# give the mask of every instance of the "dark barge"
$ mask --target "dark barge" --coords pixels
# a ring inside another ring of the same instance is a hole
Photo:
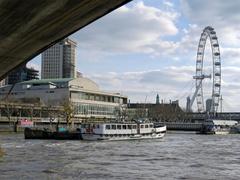
[[[25,128],[24,131],[24,135],[25,139],[43,139],[50,140],[48,139],[65,140],[81,140],[82,138],[81,134],[80,129],[76,129],[75,131],[68,131],[70,130],[62,131],[52,131],[48,129],[44,128],[45,129],[31,128]]]

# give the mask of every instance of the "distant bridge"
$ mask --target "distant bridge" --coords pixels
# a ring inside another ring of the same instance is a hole
[[[63,38],[68,36],[92,22],[119,7],[127,3],[132,0],[54,0],[56,1],[48,0],[1,0],[0,3],[0,74],[0,80],[6,76],[8,72],[28,61]]]
[[[202,123],[203,123],[205,119],[209,117],[206,113],[188,113],[188,120],[184,121],[184,120],[173,121],[159,122],[155,124],[163,125],[163,124],[167,126],[167,130],[186,131],[200,131],[200,130],[202,127]],[[240,112],[225,112],[223,113],[217,113],[216,116],[217,119],[228,120],[235,120],[239,122],[240,124]]]
[[[240,122],[240,112],[224,112],[220,113],[216,113],[216,118],[220,119],[229,120],[235,120]],[[193,121],[196,120],[200,120],[200,121],[205,119],[209,117],[208,116],[206,113],[189,113],[189,115]]]

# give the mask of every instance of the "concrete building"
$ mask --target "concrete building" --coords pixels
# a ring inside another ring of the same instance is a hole
[[[70,102],[74,109],[74,117],[82,119],[92,118],[101,119],[113,119],[117,118],[118,114],[122,107],[127,107],[127,97],[123,96],[118,93],[113,93],[105,92],[101,91],[96,83],[91,80],[87,78],[82,77],[74,79],[73,78],[55,79],[34,80],[18,83],[15,85],[8,97],[8,101],[21,101],[27,102],[28,100],[32,102],[33,100],[38,101],[38,103],[50,106],[57,106],[62,105],[66,102]],[[0,88],[0,99],[4,99],[9,92],[11,85]]]
[[[177,100],[169,103],[152,104],[150,103],[134,103],[128,104],[128,111],[127,109],[128,118],[132,119],[145,118],[147,118],[146,117],[156,121],[176,121],[184,119],[185,114],[180,107]]]
[[[0,81],[0,87],[11,84],[13,84],[17,83],[34,79],[39,79],[39,71],[34,69],[35,68],[28,68],[25,63],[24,65],[23,65],[9,73],[7,77]]]
[[[76,59],[75,51],[77,44],[72,40],[68,38],[66,38],[48,49],[42,53],[42,57],[41,78],[43,79],[64,78],[75,78],[76,76],[76,71],[75,67]]]
[[[38,79],[39,75],[39,71],[32,68],[29,68],[25,65],[27,64],[25,64],[23,65],[9,73],[9,74],[6,78],[5,80],[5,84],[14,84],[20,82],[26,81],[34,79]]]

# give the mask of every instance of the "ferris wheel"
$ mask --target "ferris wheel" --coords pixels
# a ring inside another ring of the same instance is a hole
[[[195,86],[196,88],[194,93],[191,99],[189,97],[189,100],[187,104],[187,110],[190,111],[195,100],[196,99],[197,106],[198,112],[202,112],[206,111],[205,108],[204,103],[203,82],[204,79],[208,78],[212,78],[212,84],[211,103],[210,112],[215,114],[218,110],[220,98],[221,84],[221,62],[219,46],[218,39],[214,30],[215,29],[209,26],[208,26],[206,27],[205,27],[202,33],[199,41],[197,54],[196,63],[196,73],[193,77],[195,80]],[[211,74],[204,74],[204,65],[203,67],[204,56],[205,46],[208,38],[210,40],[212,55],[212,65],[213,65]]]

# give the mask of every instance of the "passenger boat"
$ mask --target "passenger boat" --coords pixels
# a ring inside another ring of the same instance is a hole
[[[127,140],[148,139],[154,139],[161,138],[165,135],[166,131],[166,126],[156,127],[154,127],[153,123],[104,123],[100,124],[83,124],[81,125],[81,129],[82,139],[85,140]]]
[[[200,134],[220,134],[222,135],[232,133],[232,128],[238,124],[238,122],[237,121],[229,120],[220,120],[212,119],[209,119],[205,120],[200,131]]]

